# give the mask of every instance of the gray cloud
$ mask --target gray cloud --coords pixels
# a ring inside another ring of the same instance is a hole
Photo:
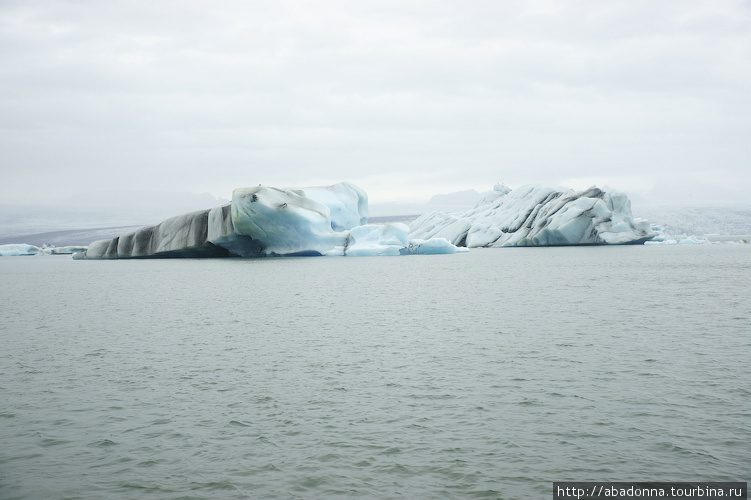
[[[630,1],[524,2],[179,2],[7,1],[0,4],[0,196],[4,202],[66,196],[92,189],[148,189],[202,192],[228,197],[233,187],[258,184],[295,185],[352,180],[368,190],[374,201],[474,188],[483,190],[499,180],[511,184],[618,180],[627,189],[686,185],[685,179],[710,178],[742,197],[739,185],[751,186],[751,102],[747,91],[751,82],[751,9],[745,1]]]

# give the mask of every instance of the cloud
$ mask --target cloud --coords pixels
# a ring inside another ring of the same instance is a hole
[[[86,1],[3,2],[0,6],[0,144],[2,154],[0,196],[6,200],[69,195],[82,190],[118,187],[207,192],[227,198],[233,187],[258,184],[299,185],[350,179],[386,198],[423,197],[427,193],[486,188],[499,181],[517,185],[532,182],[555,183],[565,179],[598,178],[668,179],[722,167],[722,173],[751,183],[751,103],[747,90],[751,81],[751,35],[747,29],[751,11],[747,3],[731,1],[495,2],[231,2],[100,2]]]

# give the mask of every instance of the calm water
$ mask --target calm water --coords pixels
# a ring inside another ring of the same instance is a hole
[[[76,261],[63,257],[0,258],[0,498],[46,499],[402,498],[551,498],[553,480],[751,480],[751,246],[606,247],[474,250],[465,255],[380,258],[305,258],[244,260]]]

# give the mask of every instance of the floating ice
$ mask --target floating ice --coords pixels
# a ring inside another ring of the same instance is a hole
[[[437,254],[453,254],[462,251],[467,252],[466,248],[459,249],[444,238],[433,238],[429,240],[422,240],[418,239],[410,240],[410,243],[408,247],[409,253],[414,254],[428,255]]]
[[[708,244],[711,242],[705,238],[698,238],[694,235],[690,235],[685,237],[678,240],[678,244]]]
[[[0,256],[17,256],[38,255],[43,251],[38,247],[33,245],[25,244],[6,244],[4,245],[0,245]]]
[[[70,255],[79,252],[84,252],[88,248],[85,246],[63,246],[59,247],[43,245],[41,248],[36,246],[28,244],[6,244],[4,245],[0,245],[0,256],[44,255]]]
[[[286,190],[264,187],[236,189],[233,193],[231,208],[233,226],[236,234],[246,236],[260,245],[262,255],[323,255],[339,249],[343,252],[347,242],[347,230],[353,216],[349,213],[351,209],[357,210],[357,201],[353,198],[347,199],[352,193],[345,193],[332,187],[326,195],[321,194],[322,188],[308,189],[331,204],[337,205],[339,216],[336,221],[332,221],[329,207],[304,195],[305,190]]]
[[[705,237],[698,237],[694,235],[683,235],[675,237],[667,237],[663,235],[663,237],[655,240],[644,242],[648,245],[676,245],[678,244],[683,245],[706,244],[712,243]]]
[[[45,255],[71,255],[75,253],[83,252],[87,250],[87,246],[71,245],[67,246],[54,247],[56,246],[44,247],[42,249],[42,253]]]
[[[410,224],[409,239],[421,239],[446,238],[452,245],[467,247],[542,246],[579,245],[628,244],[642,243],[651,239],[657,235],[646,221],[634,219],[631,213],[630,202],[624,193],[616,192],[607,193],[595,187],[582,192],[539,186],[525,186],[512,191],[504,185],[497,185],[493,190],[483,196],[474,209],[464,213],[454,214],[435,212],[423,215]]]
[[[86,252],[75,254],[74,258],[217,257],[237,256],[244,257],[306,255],[344,255],[351,256],[456,253],[458,247],[479,247],[626,244],[641,243],[659,237],[659,230],[653,230],[647,222],[632,217],[629,200],[625,194],[616,192],[608,193],[594,187],[582,192],[538,186],[526,186],[512,191],[503,184],[483,196],[474,209],[462,214],[432,213],[421,216],[409,226],[402,224],[367,225],[367,193],[350,183],[340,183],[332,186],[295,189],[280,189],[263,186],[235,189],[230,205],[178,216],[151,227],[144,227],[116,238],[93,242]]]
[[[409,228],[405,224],[399,223],[380,225],[366,225],[353,228],[350,232],[350,240],[346,250],[346,255],[350,256],[393,255],[399,255],[407,253],[409,244],[407,237]]]
[[[74,254],[75,259],[155,258],[164,257],[245,257],[311,255],[396,255],[412,253],[454,253],[457,249],[447,241],[432,243],[410,242],[407,237],[409,228],[405,224],[367,225],[368,210],[366,193],[355,185],[345,182],[331,186],[296,189],[280,189],[263,186],[236,189],[233,193],[231,204],[209,210],[186,214],[171,218],[155,226],[144,227],[113,239],[94,241],[86,252]]]

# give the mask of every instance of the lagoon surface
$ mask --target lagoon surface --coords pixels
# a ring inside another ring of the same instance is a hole
[[[552,498],[552,481],[751,481],[751,245],[698,245],[480,249],[457,255],[350,258],[74,261],[66,257],[0,257],[0,499],[496,498]]]

